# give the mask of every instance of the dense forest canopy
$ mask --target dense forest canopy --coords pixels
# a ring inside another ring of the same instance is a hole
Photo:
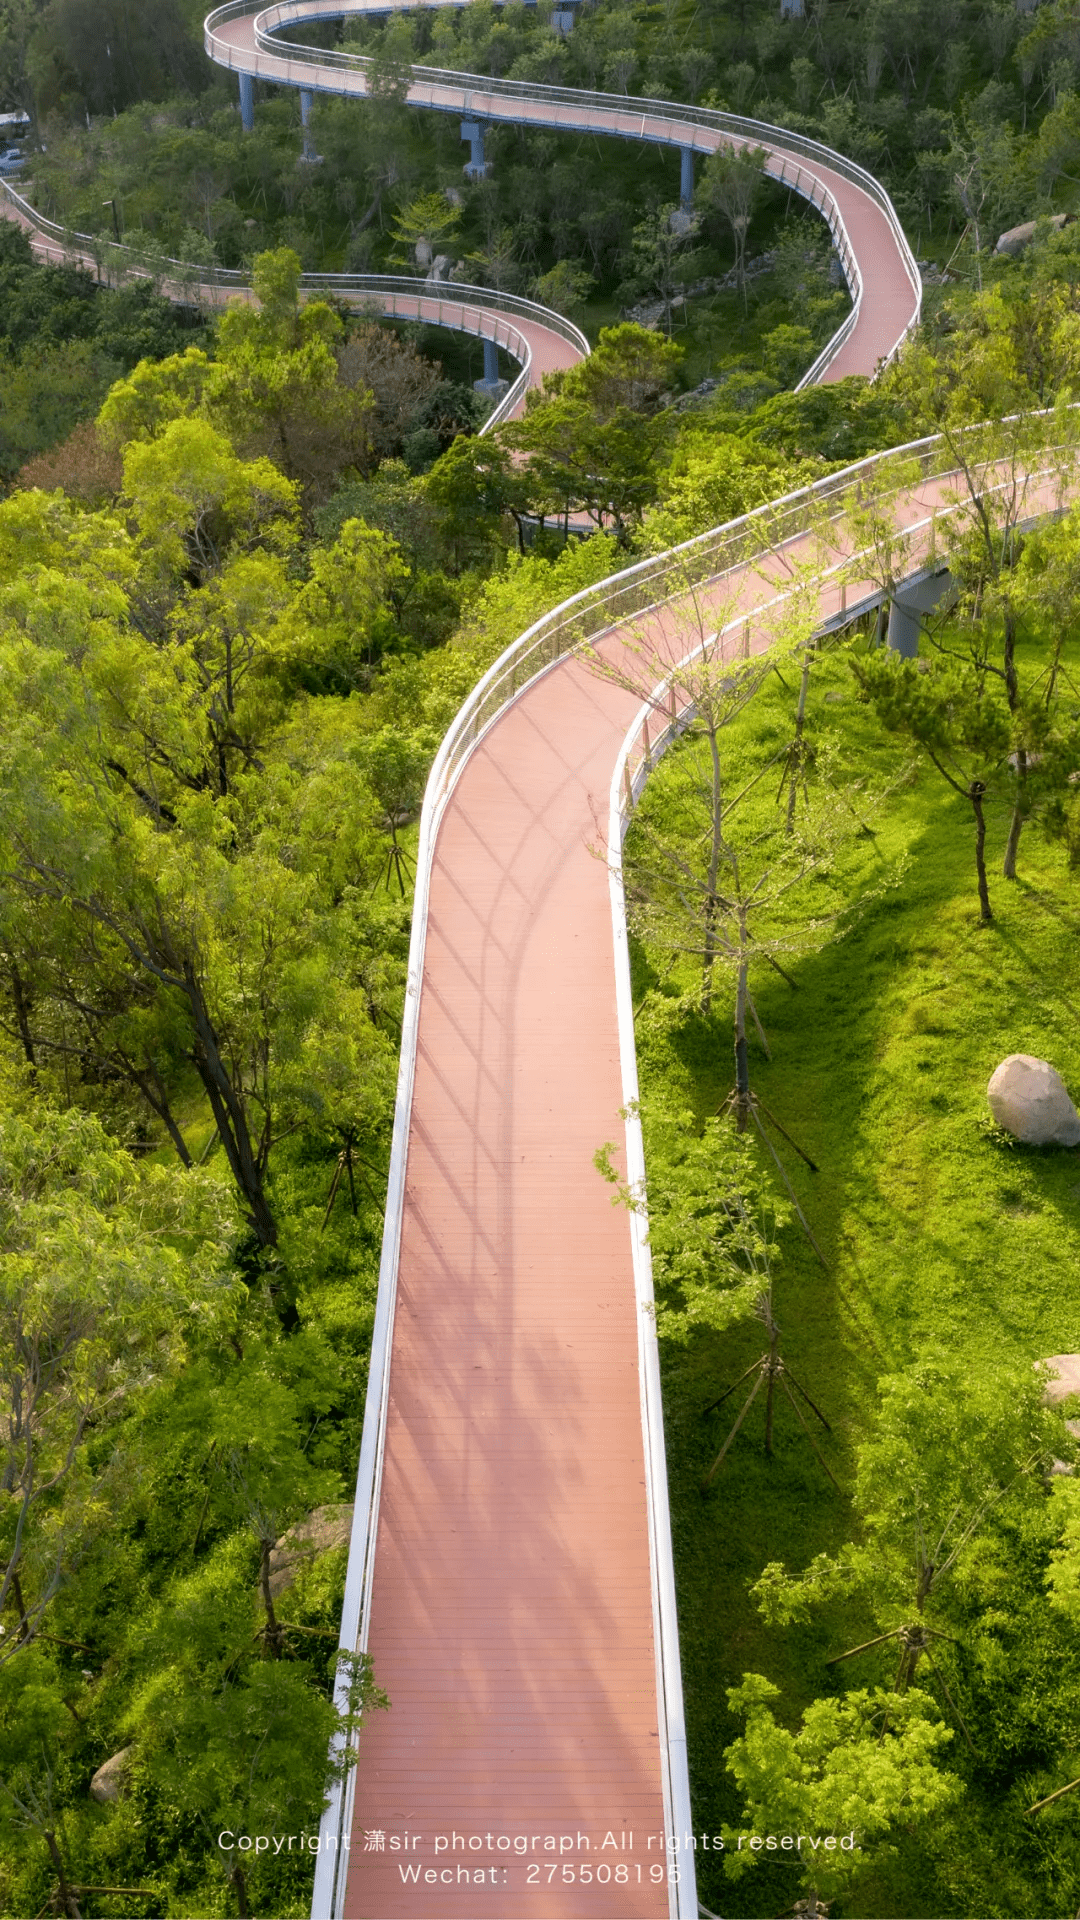
[[[21,188],[52,217],[106,237],[115,218],[150,279],[106,289],[78,270],[41,265],[15,227],[0,230],[0,1557],[0,1902],[5,1912],[306,1914],[312,1857],[222,1851],[218,1830],[315,1832],[333,1735],[380,1708],[379,1675],[353,1660],[334,1699],[344,1548],[370,1346],[420,803],[438,739],[481,672],[542,612],[603,577],[885,446],[1051,410],[987,443],[986,460],[1070,459],[1080,371],[1080,226],[1042,218],[1073,211],[1080,178],[1080,31],[1072,4],[808,0],[804,18],[761,4],[590,5],[561,33],[549,7],[487,4],[310,31],[373,56],[378,98],[316,102],[305,156],[296,97],[263,89],[245,135],[230,82],[201,54],[201,7],[186,0],[0,0],[0,92],[33,118]],[[701,678],[697,728],[655,778],[628,845],[652,1237],[664,1355],[695,1796],[720,1827],[858,1820],[866,1852],[803,1889],[843,1912],[1054,1912],[1080,1903],[1079,1794],[1033,1824],[1025,1809],[1075,1773],[1078,1531],[1073,1480],[1048,1464],[1076,1451],[1030,1371],[1036,1354],[1080,1346],[1067,1297],[1040,1283],[987,1357],[950,1277],[954,1264],[991,1300],[996,1268],[964,1206],[991,1195],[1015,1272],[1029,1231],[1046,1266],[1075,1257],[1068,1168],[1014,1150],[917,1078],[946,1034],[957,1075],[982,1076],[981,1027],[1008,1042],[1021,998],[1077,1076],[1056,994],[1075,997],[1080,532],[1071,513],[1038,533],[975,507],[950,558],[959,594],[905,665],[863,623],[828,653],[792,653],[752,685]],[[791,390],[848,307],[824,228],[756,175],[699,165],[692,218],[673,223],[679,179],[672,154],[503,127],[488,133],[489,177],[467,182],[457,121],[401,105],[408,62],[726,106],[827,140],[883,178],[928,272],[923,328],[879,380]],[[532,295],[584,324],[594,352],[490,433],[469,346],[300,294],[302,268],[427,272],[439,255],[457,277]],[[842,1491],[778,1458],[729,1498],[731,1552],[698,1491],[715,1449],[700,1406],[776,1332],[773,1284],[791,1355],[828,1369],[844,1422],[828,1454]],[[749,1060],[760,1008],[782,1094],[835,1158],[872,1120],[883,1177],[851,1171],[852,1210],[822,1200],[838,1280],[823,1279],[774,1164],[726,1111],[733,1036]],[[256,299],[213,317],[157,291],[164,256],[252,271]],[[773,1914],[793,1889],[767,1866],[729,1884],[718,1865],[704,1898]],[[322,1550],[279,1584],[283,1536],[315,1516]],[[916,1205],[953,1175],[928,1256]],[[1016,258],[991,254],[1000,228],[1030,217],[1035,235]],[[849,1019],[875,1068],[852,1110]],[[872,517],[859,522],[887,592],[893,548]],[[973,1367],[943,1350],[938,1294]],[[116,1793],[91,1798],[90,1778],[111,1759]],[[906,954],[935,984],[896,984]],[[867,1641],[868,1666],[824,1664]],[[867,1318],[868,1271],[888,1276]]]

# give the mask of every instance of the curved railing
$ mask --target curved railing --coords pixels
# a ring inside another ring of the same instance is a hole
[[[885,358],[891,358],[920,318],[922,287],[917,265],[888,192],[867,170],[818,141],[751,118],[687,104],[444,70],[419,62],[410,66],[407,104],[439,111],[475,113],[482,118],[526,119],[572,131],[590,131],[708,152],[724,142],[763,148],[770,156],[765,170],[811,202],[829,223],[854,306],[799,385],[803,387],[820,379],[848,339],[858,319],[863,288],[861,273],[836,199],[812,166],[840,176],[868,196],[885,218],[912,290],[913,309]],[[374,11],[355,0],[332,0],[324,7],[307,0],[288,0],[256,13],[249,0],[232,0],[208,16],[204,28],[205,51],[219,64],[280,83],[320,90],[318,70],[336,70],[346,83],[340,90],[365,94],[370,60],[345,48],[317,49],[278,38],[280,27]],[[253,18],[253,55],[220,37],[217,29],[231,20]],[[527,107],[540,108],[543,115],[525,113]]]
[[[582,358],[591,352],[587,338],[570,319],[525,298],[467,284],[431,282],[411,276],[310,273],[302,275],[301,289],[309,294],[326,293],[351,304],[372,304],[383,318],[422,319],[426,323],[493,341],[519,363],[520,372],[479,428],[484,434],[511,416],[532,381],[532,346],[513,319],[528,321],[566,340]],[[57,243],[67,257],[93,263],[98,279],[149,278],[163,285],[174,300],[204,303],[224,294],[249,292],[251,278],[241,270],[202,266],[166,256],[148,256],[124,244],[63,227],[42,214],[8,182],[0,177],[0,196],[37,232]]]

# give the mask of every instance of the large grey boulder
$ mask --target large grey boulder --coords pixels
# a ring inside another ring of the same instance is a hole
[[[103,1804],[115,1803],[123,1796],[125,1780],[133,1748],[130,1744],[106,1760],[93,1775],[89,1788],[90,1796],[96,1801]]]
[[[994,251],[999,254],[1015,257],[1021,254],[1032,241],[1036,233],[1037,225],[1036,220],[1030,220],[1004,232],[999,236]],[[1046,223],[1051,230],[1059,231],[1075,217],[1062,213],[1050,215]]]
[[[299,1571],[320,1555],[349,1543],[353,1514],[352,1503],[319,1507],[280,1537],[271,1551],[269,1584],[272,1598],[276,1599],[293,1584]]]
[[[1048,1062],[1026,1054],[1014,1054],[1007,1057],[994,1071],[987,1088],[987,1098],[995,1122],[1026,1144],[1072,1146],[1080,1144],[1080,1118],[1060,1076]]]
[[[1042,1398],[1045,1405],[1054,1406],[1074,1395],[1080,1395],[1080,1354],[1060,1354],[1047,1357],[1034,1363],[1037,1370],[1047,1375]]]

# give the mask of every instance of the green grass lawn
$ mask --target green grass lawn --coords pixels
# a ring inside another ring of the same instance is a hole
[[[1013,1147],[992,1129],[984,1092],[991,1070],[1009,1052],[1047,1057],[1080,1094],[1080,898],[1062,853],[1029,828],[1021,842],[1020,881],[991,880],[995,924],[978,926],[970,812],[930,767],[901,781],[846,857],[844,885],[855,886],[906,855],[899,883],[878,895],[844,935],[789,963],[794,989],[762,963],[750,982],[774,1058],[751,1039],[752,1081],[760,1097],[820,1167],[815,1175],[780,1141],[785,1164],[829,1265],[824,1271],[796,1226],[784,1230],[774,1298],[787,1361],[831,1421],[824,1451],[842,1486],[850,1484],[853,1446],[872,1418],[878,1378],[934,1354],[970,1367],[1080,1349],[1080,1151]],[[774,1459],[765,1459],[760,1396],[707,1497],[699,1485],[744,1396],[705,1419],[700,1410],[763,1351],[762,1328],[755,1321],[681,1345],[661,1345],[695,1829],[714,1832],[741,1812],[722,1754],[738,1730],[724,1697],[745,1671],[763,1671],[783,1689],[782,1716],[791,1723],[810,1700],[839,1686],[890,1685],[895,1658],[866,1657],[834,1671],[823,1660],[874,1632],[870,1618],[836,1608],[797,1628],[766,1629],[746,1590],[768,1560],[783,1559],[793,1570],[850,1536],[848,1503],[828,1482],[788,1406],[778,1399]],[[694,987],[696,962],[669,963],[637,946],[635,959],[641,1091],[704,1117],[718,1108],[732,1085],[731,994],[725,980],[708,1019],[674,1003]],[[863,1890],[868,1915],[1029,1913],[993,1866],[993,1836],[968,1891],[957,1869],[938,1879],[925,1845],[901,1839],[898,1853]],[[814,669],[809,732],[836,734],[846,760],[896,781],[907,757],[859,702],[843,656],[832,653]],[[699,1891],[707,1906],[726,1915],[781,1915],[798,1892],[791,1868],[767,1865],[733,1885],[708,1855],[698,1855]],[[793,699],[774,676],[728,733],[729,764],[749,771],[788,737]],[[659,820],[686,806],[695,744],[673,751],[651,782],[642,809]],[[999,874],[1007,822],[1003,805],[989,812],[990,872]],[[761,782],[762,805],[772,806],[776,779]],[[626,853],[633,874],[634,829]]]

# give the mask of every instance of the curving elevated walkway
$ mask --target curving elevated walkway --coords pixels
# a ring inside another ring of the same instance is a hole
[[[803,380],[838,379],[853,373],[872,374],[879,363],[894,354],[919,314],[922,281],[888,195],[867,171],[817,142],[744,118],[693,106],[444,71],[418,64],[412,67],[406,101],[415,107],[465,116],[474,125],[505,123],[622,138],[706,155],[723,146],[761,149],[766,172],[811,202],[829,223],[853,301],[853,311]],[[203,41],[211,59],[238,74],[247,113],[253,79],[362,99],[367,94],[369,61],[343,50],[319,50],[281,38],[288,29],[349,16],[386,14],[386,0],[286,0],[261,10],[250,0],[231,0],[206,18]]]
[[[629,1177],[643,1173],[639,1125],[619,1118],[638,1093],[619,849],[632,802],[687,706],[678,665],[718,627],[726,658],[769,646],[796,566],[817,558],[822,622],[842,621],[880,601],[838,519],[850,490],[876,491],[908,538],[905,579],[937,552],[935,526],[953,510],[954,472],[934,439],[903,450],[924,476],[897,494],[882,455],[579,595],[514,643],[465,705],[442,748],[426,792],[382,1278],[343,1641],[368,1644],[393,1706],[363,1729],[354,1784],[325,1817],[312,1920],[415,1920],[415,1916],[696,1916],[658,1383],[647,1246],[591,1167],[600,1140],[624,1139]],[[586,636],[608,658],[644,638],[667,679],[644,704],[567,651]],[[1059,508],[1063,486],[1053,460],[1022,482],[1026,519]],[[819,557],[822,508],[833,517],[833,554]]]
[[[362,1730],[358,1769],[323,1818],[313,1920],[474,1916],[694,1916],[697,1910],[657,1362],[648,1256],[637,1221],[615,1208],[591,1161],[601,1142],[625,1136],[620,1112],[637,1092],[624,923],[607,861],[612,778],[639,702],[568,653],[584,628],[617,649],[620,612],[669,602],[673,587],[661,561],[585,595],[515,644],[470,699],[443,746],[425,800],[380,1289],[341,1645],[366,1646],[393,1705]],[[869,374],[897,348],[918,313],[920,281],[887,195],[861,170],[812,142],[695,109],[415,69],[408,99],[432,110],[638,139],[708,153],[724,140],[764,146],[767,169],[817,206],[830,225],[853,297],[853,310],[806,378]],[[249,88],[253,79],[364,97],[366,62],[280,42],[282,28],[363,8],[364,0],[300,0],[263,11],[235,3],[208,17],[206,49]],[[736,580],[725,564],[715,602],[750,609],[768,594],[747,555]],[[630,1167],[641,1170],[634,1121],[624,1129]],[[675,638],[679,616],[664,604],[655,616]]]
[[[630,1175],[641,1173],[640,1133],[620,1116],[637,1091],[619,867],[624,783],[632,792],[650,763],[637,699],[594,673],[571,651],[583,632],[615,651],[626,619],[655,621],[674,662],[686,651],[678,592],[692,574],[736,645],[768,645],[772,588],[756,564],[763,522],[753,518],[590,590],[518,641],[467,702],[442,749],[425,798],[382,1268],[341,1645],[368,1647],[393,1705],[362,1730],[357,1771],[330,1803],[321,1830],[313,1920],[641,1916],[697,1916],[658,1372],[647,1249],[637,1220],[614,1208],[591,1160],[603,1140],[624,1139]],[[763,147],[767,170],[817,207],[830,226],[851,292],[853,309],[805,380],[873,373],[917,319],[921,285],[890,201],[871,176],[813,141],[701,109],[415,69],[408,99],[433,111],[628,138],[705,154],[725,142]],[[363,97],[366,62],[281,43],[290,25],[377,7],[363,0],[291,0],[260,13],[249,3],[221,8],[206,21],[206,50],[249,86],[254,79]],[[583,351],[556,316],[522,315],[481,290],[453,289],[460,325],[518,327],[523,374],[506,401],[519,406],[532,379]],[[99,258],[97,243],[56,230],[6,196],[45,243]],[[923,521],[940,498],[931,484],[896,509]],[[355,287],[355,298],[437,299],[414,281],[403,292]],[[223,300],[239,287],[219,274],[198,293]]]
[[[434,285],[406,276],[304,274],[301,289],[308,298],[328,293],[359,311],[378,317],[415,321],[476,337],[505,350],[518,364],[520,372],[479,429],[482,434],[522,412],[529,388],[540,385],[546,373],[573,365],[590,352],[587,339],[572,322],[532,301],[466,285]],[[44,216],[7,180],[0,179],[0,215],[27,232],[35,256],[44,264],[75,266],[102,282],[152,278],[163,294],[178,304],[213,310],[251,295],[249,277],[238,271],[202,268],[173,259],[149,265],[131,248],[63,227]]]
[[[327,1810],[313,1912],[383,1920],[412,1915],[697,1915],[657,1368],[647,1256],[634,1222],[613,1209],[591,1159],[636,1089],[624,948],[604,862],[612,774],[636,700],[563,653],[574,617],[510,652],[523,661],[488,678],[442,751],[425,803],[401,1077],[376,1334],[342,1642],[368,1646],[393,1707],[364,1730],[354,1782]],[[689,108],[444,73],[413,67],[408,101],[482,125],[501,121],[602,134],[708,153],[724,142],[763,147],[766,169],[816,205],[829,223],[853,299],[852,311],[806,379],[870,373],[896,349],[919,312],[919,278],[890,203],[876,182],[830,151],[770,129]],[[289,26],[370,9],[362,0],[291,0],[261,12],[239,0],[208,17],[206,51],[238,74],[248,116],[253,78],[363,98],[367,62],[281,42]],[[746,568],[734,596],[749,605],[763,593],[758,572]],[[529,683],[507,706],[516,674]]]

